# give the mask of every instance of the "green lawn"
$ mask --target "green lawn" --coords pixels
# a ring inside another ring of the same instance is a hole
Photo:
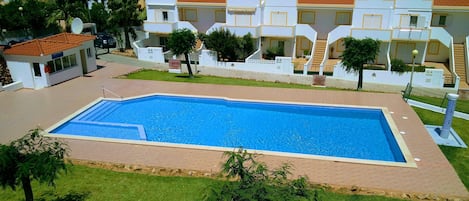
[[[222,77],[212,76],[202,75],[204,76],[195,75],[195,78],[191,79],[187,79],[187,75],[183,74],[179,74],[169,73],[165,71],[147,70],[141,70],[127,75],[126,78],[129,79],[153,80],[162,81],[200,83],[212,84],[231,85],[246,86],[267,87],[288,88],[311,89],[323,89],[325,88],[313,87],[308,85],[294,84],[275,82],[265,82],[261,81]],[[330,90],[333,88],[328,88],[326,89]]]
[[[426,103],[437,106],[439,106],[442,104],[443,98],[439,98],[423,96],[417,96],[411,95],[410,99]],[[469,114],[469,100],[464,100],[458,99],[457,102],[456,107],[456,111],[458,111]],[[447,100],[445,100],[442,106],[442,107],[446,107],[447,103]]]
[[[442,151],[446,157],[450,162],[455,169],[465,186],[469,191],[469,149],[458,148],[445,146],[439,146]],[[444,117],[444,115],[442,114],[414,107],[414,109],[419,116],[423,123],[429,125],[442,125]],[[469,131],[468,129],[469,121],[463,119],[457,118],[453,119],[452,127],[458,134],[466,144],[469,144]]]
[[[168,177],[147,175],[143,174],[116,172],[108,170],[83,166],[79,165],[69,166],[71,171],[67,174],[62,176],[57,180],[57,184],[55,190],[58,195],[64,195],[70,192],[90,192],[89,197],[86,201],[182,201],[198,201],[202,199],[203,193],[206,188],[212,185],[220,186],[226,180],[218,180],[207,178],[181,177]],[[323,200],[348,200],[377,201],[382,200],[386,201],[399,200],[380,196],[348,195],[336,193],[329,191],[321,192],[317,195]],[[24,200],[22,189],[20,188],[16,191],[7,188],[0,191],[0,201],[17,201]],[[55,188],[44,185],[40,185],[34,182],[33,187],[34,194],[36,198],[44,197],[43,195],[53,192]]]

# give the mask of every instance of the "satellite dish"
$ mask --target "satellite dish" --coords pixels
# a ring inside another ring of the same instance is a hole
[[[75,18],[72,20],[71,29],[72,33],[76,34],[80,34],[82,32],[83,28],[83,23],[81,19],[79,18]]]

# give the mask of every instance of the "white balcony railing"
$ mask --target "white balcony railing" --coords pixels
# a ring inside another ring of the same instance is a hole
[[[261,28],[261,36],[283,37],[287,37],[289,38],[294,37],[294,27],[292,26],[280,26],[266,25],[262,25]]]
[[[392,38],[395,40],[419,40],[424,41],[429,40],[430,36],[430,29],[422,29],[404,28],[394,28],[393,31]]]
[[[368,38],[366,37],[371,38],[383,41],[390,41],[392,36],[392,30],[386,29],[356,29],[352,28],[351,31],[351,36],[355,38],[361,39]]]
[[[440,27],[431,27],[431,34],[430,39],[437,40],[439,41],[447,47],[449,48],[450,46],[452,37],[444,28]]]
[[[223,23],[216,23],[213,25],[207,30],[206,34],[209,34],[214,31],[220,29],[226,29],[233,33],[237,36],[243,36],[249,33],[250,33],[252,37],[256,38],[259,37],[259,31],[258,27],[249,27],[247,26],[243,27],[227,25]]]
[[[145,1],[147,5],[174,5],[176,4],[176,0],[147,0]]]
[[[171,33],[173,31],[173,27],[175,23],[158,23],[145,21],[143,27],[144,27],[144,31],[149,32],[167,33]]]

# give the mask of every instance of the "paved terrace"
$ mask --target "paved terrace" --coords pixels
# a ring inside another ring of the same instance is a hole
[[[39,90],[29,90],[25,89],[14,92],[0,92],[0,103],[2,110],[0,117],[0,143],[4,143],[21,136],[38,124],[45,129],[98,98],[102,96],[101,85],[125,97],[154,93],[169,93],[220,96],[242,99],[249,99],[319,103],[386,107],[393,112],[392,116],[399,130],[407,132],[403,137],[413,157],[421,159],[417,163],[418,168],[398,167],[358,164],[342,162],[263,155],[259,158],[271,167],[278,167],[281,163],[289,162],[294,166],[293,175],[307,175],[314,183],[325,183],[342,186],[350,186],[355,185],[364,188],[397,192],[431,194],[469,198],[469,194],[452,167],[428,134],[415,112],[404,102],[399,94],[371,93],[362,92],[285,89],[198,84],[116,79],[112,77],[136,70],[138,67],[99,60],[98,64],[105,67],[84,77],[80,77],[52,87]],[[70,158],[97,161],[131,164],[212,172],[219,172],[223,160],[221,151],[200,150],[107,142],[72,139],[67,139],[71,152]]]

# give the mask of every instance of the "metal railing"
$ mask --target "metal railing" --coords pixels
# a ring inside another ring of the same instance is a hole
[[[123,99],[124,97],[108,89],[103,86],[100,88],[102,88],[102,92],[103,98],[106,98],[106,92],[110,93],[111,94],[116,97],[121,98],[119,99]]]

